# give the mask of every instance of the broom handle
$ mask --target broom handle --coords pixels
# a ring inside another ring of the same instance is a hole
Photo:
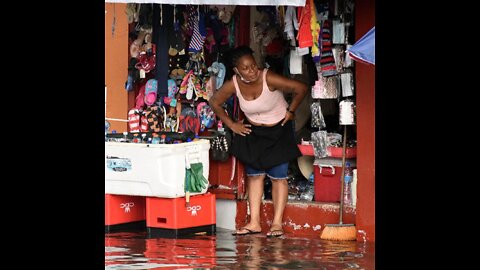
[[[341,184],[341,192],[340,205],[339,212],[340,210],[339,217],[339,224],[343,224],[343,215],[344,195],[344,179],[345,169],[346,149],[346,141],[347,131],[347,127],[345,124],[344,127],[343,141],[342,152],[342,165],[341,180],[340,178]]]

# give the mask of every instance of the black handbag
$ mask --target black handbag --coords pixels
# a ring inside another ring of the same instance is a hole
[[[228,160],[229,156],[230,156],[230,152],[232,137],[231,131],[226,129],[224,133],[220,133],[216,136],[210,140],[210,156],[212,160],[219,161],[223,161],[221,162]]]

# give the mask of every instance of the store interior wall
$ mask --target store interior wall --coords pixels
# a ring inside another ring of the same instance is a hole
[[[123,119],[127,120],[128,104],[128,93],[125,89],[125,83],[128,73],[128,26],[127,17],[125,13],[126,4],[122,3],[105,3],[105,84],[107,89],[106,100],[106,118]],[[115,130],[119,132],[127,131],[127,122],[109,120],[111,125],[110,130]],[[115,17],[115,22],[113,34],[112,33],[112,26]]]

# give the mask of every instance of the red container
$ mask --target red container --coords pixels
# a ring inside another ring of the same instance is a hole
[[[342,159],[330,158],[324,158],[320,159],[316,159],[314,163],[314,201],[323,202],[340,202],[341,188],[341,184],[340,180],[342,172]],[[351,160],[346,160],[346,162],[350,162],[352,168],[356,167],[355,159]]]
[[[343,148],[341,147],[336,147],[328,146],[327,149],[328,156],[331,157],[342,158],[343,150]],[[357,148],[355,147],[351,148],[346,148],[345,155],[346,158],[355,158],[357,153]]]
[[[341,167],[327,168],[329,167],[322,167],[322,173],[319,166],[314,166],[314,200],[321,202],[340,202],[340,181]]]
[[[328,157],[341,158],[343,153],[343,148],[341,147],[337,147],[329,146],[328,145],[327,150]],[[302,154],[302,155],[307,156],[314,156],[314,150],[312,145],[304,145],[298,144],[298,147]],[[345,154],[346,158],[355,158],[357,154],[357,149],[358,148],[355,147],[351,148],[346,148],[346,152]]]
[[[186,201],[184,197],[174,198],[168,198],[146,197],[146,222],[147,228],[180,229],[212,225],[216,225],[216,212],[215,195],[210,193],[200,195],[190,196],[190,206],[186,207]]]
[[[107,226],[123,224],[141,221],[145,221],[146,217],[145,212],[145,197],[141,196],[119,195],[105,194],[105,225]]]
[[[298,144],[298,147],[303,156],[314,156],[314,150],[312,145],[310,144],[306,145]]]

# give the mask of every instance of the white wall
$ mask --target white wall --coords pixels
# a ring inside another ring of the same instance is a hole
[[[235,230],[236,204],[236,200],[216,199],[216,226],[222,228],[231,230]]]

